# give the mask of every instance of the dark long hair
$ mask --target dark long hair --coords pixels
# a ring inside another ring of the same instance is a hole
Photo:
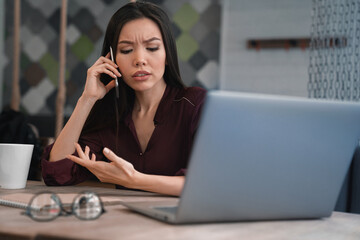
[[[171,31],[171,26],[170,21],[166,13],[161,8],[154,4],[143,2],[131,2],[120,8],[111,18],[107,27],[101,55],[104,56],[108,53],[111,46],[114,51],[115,56],[116,55],[119,35],[124,25],[130,21],[142,18],[147,18],[155,22],[158,26],[161,32],[166,54],[166,63],[164,75],[164,79],[167,85],[178,88],[184,88],[185,86],[180,76],[177,52],[175,40]],[[89,115],[83,129],[83,133],[98,130],[108,126],[116,126],[119,120],[115,121],[115,111],[118,111],[118,115],[122,120],[133,106],[135,96],[133,90],[121,79],[119,79],[119,88],[120,98],[116,100],[115,93],[115,89],[110,90],[103,99],[97,101]],[[100,79],[105,85],[114,79],[103,73]],[[118,101],[119,108],[116,110],[115,101]]]

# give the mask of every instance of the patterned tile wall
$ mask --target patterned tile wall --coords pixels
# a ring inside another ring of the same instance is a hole
[[[54,115],[55,105],[57,90],[59,54],[59,48],[60,0],[21,0],[21,70],[20,74],[21,92],[21,110],[30,115]],[[186,85],[193,85],[202,86],[208,89],[218,88],[219,63],[220,20],[221,8],[219,1],[209,0],[195,0],[191,1],[179,0],[167,0],[165,1],[150,1],[160,5],[169,15],[172,20],[172,25],[178,48],[181,73]],[[109,19],[116,10],[129,1],[125,0],[68,0],[66,71],[66,85],[67,91],[65,111],[66,116],[70,115],[83,89],[86,77],[86,71],[100,55],[104,33]],[[3,105],[8,105],[10,101],[12,73],[13,29],[13,11],[14,5],[13,0],[5,0],[5,52],[2,56],[5,62],[3,81],[4,86]]]

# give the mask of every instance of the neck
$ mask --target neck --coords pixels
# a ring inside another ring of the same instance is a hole
[[[166,84],[165,83],[163,84],[157,88],[150,91],[135,92],[136,98],[135,97],[134,107],[134,111],[138,112],[142,112],[145,113],[157,108],[161,100],[163,95],[166,88]]]

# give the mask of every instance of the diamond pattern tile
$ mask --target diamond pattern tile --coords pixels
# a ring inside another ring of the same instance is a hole
[[[75,68],[76,66],[79,62],[78,58],[70,51],[67,51],[66,60],[66,66],[69,70],[71,72],[76,69]]]
[[[196,72],[195,71],[188,62],[179,60],[179,63],[180,73],[183,80],[186,85],[191,85],[191,83],[195,80],[195,76]]]
[[[173,35],[175,39],[179,37],[181,35],[182,31],[178,26],[176,23],[172,22],[171,26],[171,30]]]
[[[45,102],[45,106],[48,108],[53,110],[54,106],[56,106],[56,105],[57,89],[55,89],[46,97]]]
[[[83,0],[79,1],[71,0],[73,1],[68,1],[68,10],[67,8],[68,15],[69,17],[74,18],[76,17],[78,12],[82,7],[82,6],[77,3],[79,2],[83,2]]]
[[[193,7],[198,13],[203,13],[209,6],[210,4],[211,6],[211,0],[194,0],[190,1],[190,3]]]
[[[71,74],[70,78],[71,78],[73,83],[77,84],[78,87],[83,88],[83,87],[85,83],[86,77],[86,73],[88,68],[83,62],[79,62],[78,65],[75,66],[76,71],[73,71]]]
[[[32,0],[34,1],[29,1],[29,3],[32,7],[40,9],[48,0]]]
[[[34,9],[32,13],[29,15],[26,16],[30,16],[23,20],[26,21],[22,24],[26,26],[35,34],[38,34],[46,25],[46,19],[41,13],[41,12],[36,9]],[[29,12],[29,8],[25,10]]]
[[[194,69],[198,70],[204,66],[205,63],[206,65],[207,60],[206,56],[199,50],[190,58],[188,62],[189,62]]]
[[[51,55],[53,59],[54,58],[57,62],[59,59],[59,38],[55,38],[49,45],[49,48],[47,53]]]
[[[178,52],[179,58],[183,61],[188,61],[191,56],[198,50],[199,46],[198,47],[198,42],[195,41],[194,38],[185,32],[178,38],[177,37],[176,43],[178,48]]]
[[[196,41],[200,42],[201,41],[209,34],[210,30],[203,22],[199,21],[193,26],[193,27],[190,31],[190,33]]]
[[[20,67],[21,69],[25,69],[32,63],[28,56],[23,52],[22,51],[20,58]],[[22,72],[20,72],[20,75],[22,75]]]
[[[33,0],[28,2],[41,2],[36,6],[46,18],[49,18],[58,8],[59,10],[60,4],[61,6],[61,1],[57,1],[41,0]]]
[[[59,34],[60,34],[60,26],[59,28],[60,24],[60,19],[61,13],[60,15],[60,10],[59,8],[57,9],[53,12],[51,16],[48,17],[48,23],[54,30],[56,32]]]
[[[95,21],[89,10],[85,9],[87,8],[83,8],[76,14],[78,15],[74,18],[73,19],[73,23],[82,33],[86,33],[87,32],[92,28],[95,23]]]
[[[86,34],[87,34],[87,35],[93,43],[94,42],[95,42],[100,39],[103,35],[103,31],[95,24],[93,27],[88,30]]]
[[[100,13],[101,17],[95,19],[96,23],[103,31],[105,33],[107,25],[111,17],[114,13],[114,9],[112,8],[107,7]]]
[[[219,30],[220,25],[220,21],[219,21],[221,13],[221,6],[218,4],[213,4],[209,6],[200,17],[200,21],[204,23],[209,29],[214,30]]]
[[[100,56],[100,54],[102,50],[102,39],[100,40],[94,44],[94,49],[91,54],[87,57],[86,61],[84,62],[87,67],[91,67]]]
[[[181,8],[183,4],[187,2],[187,1],[182,0],[178,0],[174,1],[168,0],[169,1],[164,1],[164,3],[160,6],[162,6],[167,10],[167,14],[168,14],[170,18],[173,18],[173,15]]]
[[[31,86],[26,82],[22,76],[21,75],[19,81],[23,83],[20,86],[20,93],[22,96],[31,89]]]
[[[28,83],[31,86],[35,86],[39,84],[45,76],[46,74],[43,68],[37,63],[33,63],[25,69],[24,75],[25,79]]]
[[[47,50],[47,47],[43,40],[39,37],[37,36],[32,37],[34,38],[29,39],[24,44],[23,43],[24,51],[29,57],[32,61],[38,61],[44,55]]]
[[[54,39],[58,38],[58,34],[49,26],[47,25],[43,27],[39,35],[40,38],[47,44],[51,43]]]
[[[189,31],[192,27],[197,21],[199,19],[199,15],[192,6],[191,4],[187,3],[185,3],[174,15],[173,19],[176,24],[184,31]]]
[[[80,31],[79,31],[75,25],[71,24],[72,25],[68,26],[67,30],[66,37],[67,42],[71,45],[75,43],[79,38],[81,35]]]
[[[29,28],[23,25],[22,25],[20,29],[20,40],[21,44],[26,44],[26,42],[30,39],[32,39],[34,35],[33,34],[29,29]],[[6,49],[9,49],[11,52],[13,48],[11,45],[11,49],[8,48]],[[12,38],[7,38],[10,39],[12,40]],[[8,46],[7,44],[6,46]]]
[[[214,60],[219,59],[219,51],[218,51],[220,44],[220,37],[219,33],[212,31],[200,42],[200,48],[204,55],[208,57],[208,59]]]
[[[51,83],[51,82],[44,78],[38,86],[31,88],[23,97],[21,101],[22,104],[29,114],[35,114],[39,112],[41,108],[45,105],[45,100],[48,94],[52,92],[54,88],[54,87]]]
[[[4,51],[6,55],[7,56],[11,58],[12,58],[13,52],[13,39],[9,37],[10,38],[5,39],[4,44],[5,48],[4,46]]]
[[[87,36],[83,35],[71,46],[71,51],[73,52],[75,56],[77,56],[80,61],[84,61],[91,53],[94,47],[93,48],[93,44],[91,41]]]
[[[197,73],[197,77],[204,86],[208,89],[214,89],[218,88],[218,82],[219,74],[218,63],[214,61],[210,61]]]
[[[85,6],[86,7],[88,7],[88,9],[91,13],[92,15],[96,17],[100,16],[101,18],[101,13],[104,9],[107,6],[102,1],[96,0],[89,0],[85,1],[80,1],[86,3]]]
[[[58,78],[58,74],[59,70],[58,61],[57,61],[53,58],[51,54],[47,53],[40,59],[39,63],[45,70],[47,74],[47,76],[54,86],[57,86]]]

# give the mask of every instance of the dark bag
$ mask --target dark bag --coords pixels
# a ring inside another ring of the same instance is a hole
[[[42,151],[41,143],[31,124],[30,125],[26,117],[23,113],[12,110],[4,110],[0,115],[0,143],[12,143],[29,144],[33,144],[34,148],[29,171],[28,180],[40,180],[41,171],[40,168],[40,162]]]

